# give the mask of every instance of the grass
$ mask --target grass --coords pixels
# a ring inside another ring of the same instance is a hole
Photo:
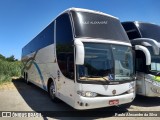
[[[11,78],[15,76],[17,77],[20,77],[21,75],[21,71],[22,65],[20,61],[8,62],[10,61],[1,60],[0,58],[0,84],[4,83],[5,82],[9,82],[13,79]]]

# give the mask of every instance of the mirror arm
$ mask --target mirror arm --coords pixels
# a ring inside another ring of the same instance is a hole
[[[138,50],[143,51],[146,57],[146,65],[150,65],[151,63],[151,55],[149,51],[146,47],[139,45],[135,45],[135,50]]]
[[[74,40],[75,50],[75,54],[76,52],[75,57],[75,64],[79,65],[83,65],[84,63],[84,54],[85,56],[84,50],[84,46],[82,42],[78,39],[76,39]]]

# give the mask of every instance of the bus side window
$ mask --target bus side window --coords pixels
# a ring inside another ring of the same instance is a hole
[[[69,16],[67,13],[65,13],[63,14],[56,19],[56,49],[57,59],[58,65],[63,75],[68,78],[74,80],[74,52],[73,41],[73,37],[71,23]]]
[[[130,40],[137,38],[140,38],[141,36],[139,32],[137,27],[136,26],[133,22],[128,22],[126,23],[122,23],[123,26]]]

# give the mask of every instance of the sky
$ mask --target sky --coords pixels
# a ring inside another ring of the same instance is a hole
[[[154,23],[160,25],[160,0],[0,0],[0,54],[4,55],[6,57],[10,57],[8,56],[14,55],[16,59],[21,59],[21,51],[23,46],[24,46],[43,30],[51,21],[53,21],[56,16],[66,9],[73,7],[84,8],[93,10],[97,10],[117,17],[122,21],[136,21],[134,20]]]

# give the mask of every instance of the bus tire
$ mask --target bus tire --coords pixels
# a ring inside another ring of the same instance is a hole
[[[25,82],[26,80],[26,75],[24,71],[23,78]]]
[[[28,86],[30,84],[28,80],[28,73],[26,73],[25,76],[25,81]]]
[[[49,93],[49,95],[52,101],[54,102],[58,102],[59,100],[56,96],[56,89],[53,81],[51,82],[50,82],[48,91]]]

